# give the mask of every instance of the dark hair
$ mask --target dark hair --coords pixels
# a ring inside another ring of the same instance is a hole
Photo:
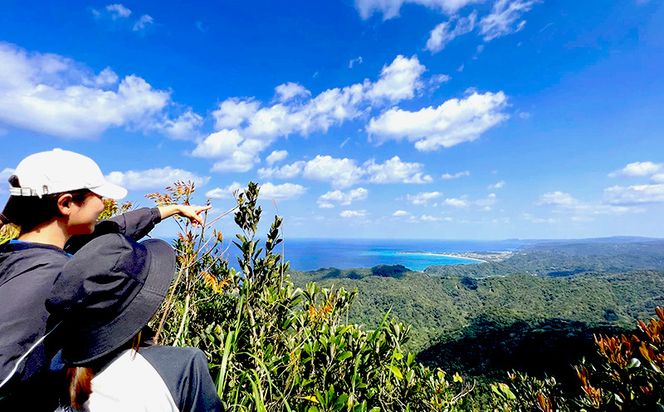
[[[132,339],[110,354],[98,360],[87,366],[71,367],[67,368],[66,379],[68,385],[67,390],[71,407],[76,410],[81,410],[92,393],[92,380],[95,376],[95,374],[110,362],[120,353],[128,349],[132,349],[137,354],[142,346],[151,346],[153,333],[151,329],[146,324]]]
[[[19,226],[22,233],[30,231],[42,224],[60,216],[60,214],[57,204],[58,198],[62,195],[67,193],[71,194],[75,203],[82,203],[90,192],[87,188],[75,191],[50,194],[41,197],[33,196],[10,196],[0,216],[0,227],[6,224],[11,223]],[[14,187],[20,187],[17,176],[10,176],[9,181],[10,185]]]

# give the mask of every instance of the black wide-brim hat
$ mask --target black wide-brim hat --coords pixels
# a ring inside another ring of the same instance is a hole
[[[66,265],[54,284],[51,295],[46,304],[54,322],[61,321],[59,334],[63,360],[67,366],[80,366],[105,356],[126,344],[150,321],[167,295],[176,268],[175,253],[169,244],[160,240],[148,240],[138,243],[120,234],[107,234],[94,239],[80,249]]]

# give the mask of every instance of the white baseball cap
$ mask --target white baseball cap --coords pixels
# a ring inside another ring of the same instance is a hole
[[[21,161],[13,173],[18,179],[19,187],[10,187],[10,194],[14,196],[35,196],[40,197],[47,194],[67,192],[76,190],[87,189],[103,197],[114,199],[121,199],[127,195],[127,190],[106,180],[98,165],[90,158],[77,153],[59,149],[32,154]]]

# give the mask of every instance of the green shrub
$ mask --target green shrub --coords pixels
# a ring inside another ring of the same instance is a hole
[[[251,182],[243,193],[238,193],[234,219],[240,230],[233,243],[239,250],[238,271],[232,268],[221,252],[223,236],[218,231],[194,230],[187,221],[181,223],[181,232],[175,242],[178,256],[178,272],[171,291],[154,323],[158,341],[163,344],[197,346],[206,352],[224,409],[268,411],[292,410],[323,411],[369,411],[373,410],[448,411],[458,410],[459,403],[472,387],[458,375],[450,376],[440,369],[430,369],[415,361],[415,355],[403,350],[410,328],[385,315],[376,330],[367,330],[346,321],[349,308],[356,294],[342,289],[324,289],[311,282],[303,288],[295,288],[288,274],[288,265],[275,250],[282,241],[280,233],[282,219],[276,215],[263,243],[255,236],[262,212],[258,203],[259,186]],[[188,202],[194,191],[193,185],[178,183],[165,194],[150,195],[157,203]]]

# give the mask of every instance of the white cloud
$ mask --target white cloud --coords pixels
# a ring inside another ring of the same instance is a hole
[[[133,31],[141,31],[145,29],[149,26],[153,24],[154,24],[154,19],[150,15],[144,14],[136,21],[132,28]]]
[[[138,171],[130,170],[125,172],[117,171],[113,171],[107,175],[107,179],[111,182],[122,186],[130,190],[158,189],[171,185],[177,181],[191,181],[198,185],[205,184],[209,178],[199,176],[191,172],[182,169],[174,168],[168,166],[163,168],[156,168]]]
[[[426,69],[419,61],[416,56],[409,58],[400,55],[395,58],[393,62],[383,67],[379,80],[368,89],[366,94],[369,99],[376,101],[384,99],[394,102],[405,99],[409,99],[413,97],[417,91],[423,88],[423,84],[420,78]]]
[[[231,98],[220,103],[219,108],[212,113],[215,120],[215,127],[219,130],[226,128],[236,128],[249,119],[256,113],[259,107],[259,103],[252,100],[242,100],[235,98]]]
[[[473,141],[486,131],[507,119],[508,115],[502,112],[506,105],[507,99],[503,92],[479,94],[475,92],[464,99],[451,99],[436,107],[427,107],[415,112],[394,108],[385,112],[378,117],[370,120],[367,130],[380,141],[405,139],[415,143],[415,148],[421,151],[432,151],[441,148],[448,148],[464,142]]]
[[[594,203],[584,202],[577,199],[568,193],[559,191],[545,193],[541,196],[536,204],[541,205],[552,206],[555,213],[563,213],[575,221],[591,221],[595,215],[618,215],[630,212],[636,212],[641,211],[636,208],[624,206],[621,202],[617,201],[616,204]],[[605,190],[606,197],[610,199],[612,195],[610,188]],[[612,194],[617,196],[617,193]],[[607,203],[614,203],[610,201]]]
[[[108,4],[105,8],[109,13],[112,19],[127,18],[131,15],[132,11],[126,7],[122,4]]]
[[[366,199],[368,195],[368,190],[363,188],[358,188],[345,192],[338,190],[328,192],[320,196],[317,201],[319,208],[331,208],[335,207],[335,203],[342,206],[349,206],[353,201]]]
[[[444,218],[435,216],[423,214],[423,215],[420,216],[420,221],[425,222],[438,222],[444,220],[442,219]]]
[[[311,95],[311,92],[302,86],[296,83],[288,82],[280,85],[275,88],[275,92],[279,101],[284,102],[288,101],[297,97],[307,97]]]
[[[276,185],[268,182],[260,185],[260,189],[259,198],[266,200],[285,200],[299,197],[306,192],[306,188],[297,184],[287,183]]]
[[[549,192],[542,195],[537,203],[537,204],[542,205],[562,206],[567,207],[573,206],[579,203],[577,200],[568,193],[563,192],[559,191]]]
[[[362,56],[358,56],[357,58],[354,58],[350,60],[348,64],[348,68],[351,69],[357,64],[361,64],[363,63],[363,59]]]
[[[490,190],[494,190],[503,188],[504,187],[506,183],[504,180],[501,180],[497,182],[488,186],[487,188]]]
[[[262,168],[258,169],[258,176],[262,179],[270,179],[274,178],[281,179],[289,179],[297,176],[301,174],[303,170],[305,165],[305,161],[298,161],[291,164],[283,166],[279,168]]]
[[[200,135],[200,128],[203,123],[203,118],[190,109],[185,112],[175,119],[164,118],[161,122],[155,122],[155,128],[161,131],[167,136],[177,140],[195,140]]]
[[[449,173],[445,173],[440,177],[444,180],[451,180],[456,179],[461,177],[465,177],[470,175],[470,171],[462,171],[460,172],[455,173],[451,174]]]
[[[309,179],[329,182],[335,187],[343,188],[351,186],[359,182],[365,172],[356,165],[354,160],[347,158],[339,159],[328,156],[317,155],[315,158],[309,161],[304,165],[303,176]]]
[[[131,75],[119,80],[117,75],[108,67],[97,74],[73,60],[54,54],[30,53],[12,44],[0,43],[0,123],[45,134],[67,138],[96,138],[109,128],[120,127],[142,130],[163,130],[168,134],[174,126],[185,119],[174,120],[171,128],[160,125],[169,118],[164,111],[171,102],[169,92],[155,89],[141,77]]]
[[[431,201],[440,197],[442,193],[435,191],[433,192],[421,192],[414,195],[407,195],[406,200],[414,205],[423,205],[427,204]]]
[[[659,183],[664,183],[664,173],[658,173],[653,175],[652,174],[651,178],[654,182]]]
[[[627,176],[630,177],[641,177],[653,175],[660,171],[664,170],[664,164],[660,163],[656,163],[649,161],[645,161],[643,162],[633,162],[628,164],[621,169],[613,172],[609,174],[609,177]]]
[[[217,187],[213,189],[206,192],[205,196],[209,198],[216,199],[228,199],[233,198],[235,193],[243,190],[244,186],[238,182],[233,182],[228,186],[224,188]]]
[[[526,20],[521,20],[521,16],[530,10],[538,0],[497,0],[493,6],[492,12],[480,20],[480,33],[485,41],[490,41],[496,38],[504,36],[519,31],[525,27]]]
[[[493,206],[496,202],[497,201],[497,197],[495,193],[489,193],[486,198],[477,200],[473,203],[478,206],[483,210],[488,211],[492,210]]]
[[[315,132],[325,133],[330,127],[358,117],[366,111],[371,109],[371,105],[397,101],[413,97],[425,85],[421,78],[426,68],[420,64],[416,56],[409,58],[399,55],[389,64],[383,67],[379,79],[373,83],[368,80],[341,88],[328,89],[313,97],[301,86],[294,83],[289,83],[277,87],[277,93],[281,101],[263,107],[253,99],[230,98],[220,103],[218,109],[213,112],[216,128],[227,134],[232,133],[239,137],[223,149],[211,152],[206,149],[211,143],[207,140],[218,141],[214,133],[202,140],[192,154],[198,156],[218,159],[217,165],[226,165],[225,170],[248,171],[259,161],[259,154],[272,144],[276,139],[294,134],[305,136]],[[222,170],[216,166],[212,169]]]
[[[436,88],[442,84],[448,82],[451,78],[451,76],[444,74],[442,74],[432,75],[428,82],[428,84],[431,89],[435,89]]]
[[[543,218],[535,216],[529,213],[523,213],[522,217],[526,220],[532,223],[541,224],[545,223],[550,224],[557,223],[558,221],[557,219],[551,218]]]
[[[605,189],[604,193],[606,201],[612,205],[621,205],[625,206],[652,203],[664,203],[664,184],[640,184],[642,185],[622,186],[613,186]]]
[[[392,215],[392,216],[397,217],[405,217],[410,216],[410,213],[406,211],[402,210],[396,210]]]
[[[367,216],[367,214],[366,210],[344,210],[338,215],[343,218],[362,218]]]
[[[367,173],[369,177],[369,181],[373,183],[412,183],[416,184],[429,183],[433,181],[432,176],[422,173],[423,165],[420,163],[412,163],[404,162],[397,156],[395,156],[381,164],[377,163],[372,159],[364,163],[363,168]]]
[[[378,164],[373,158],[359,166],[354,159],[344,158],[334,158],[328,155],[317,155],[314,159],[307,161],[299,161],[279,167],[269,168],[259,168],[258,175],[263,179],[277,178],[282,179],[289,179],[298,176],[313,180],[328,182],[336,188],[344,188],[352,186],[363,181],[379,184],[397,183],[418,184],[433,182],[432,177],[424,173],[422,164],[405,162],[397,156]],[[216,143],[201,149],[201,156],[205,153],[213,157],[218,152]],[[233,144],[232,139],[229,139],[229,144]]]
[[[468,201],[462,198],[447,198],[443,200],[443,204],[453,207],[458,208],[464,208],[468,206]]]
[[[271,165],[277,162],[279,162],[283,160],[288,156],[288,152],[285,150],[277,150],[279,151],[274,151],[269,154],[266,158],[268,165]]]
[[[459,36],[472,32],[475,26],[477,15],[475,11],[467,17],[463,17],[459,18],[453,17],[449,21],[441,23],[434,28],[431,32],[428,40],[425,48],[433,53],[436,53],[444,49],[447,44]]]
[[[448,14],[452,14],[469,4],[479,2],[482,0],[355,0],[355,5],[360,15],[363,19],[367,19],[377,12],[382,13],[384,21],[398,16],[401,6],[406,3],[417,4],[433,9],[442,11]]]

